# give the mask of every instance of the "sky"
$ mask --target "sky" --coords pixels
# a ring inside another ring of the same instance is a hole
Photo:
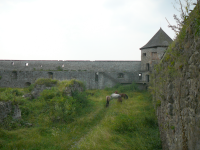
[[[168,23],[165,18],[172,24],[176,24],[172,14],[180,14],[173,6],[174,4],[174,0],[0,0],[0,59],[7,60],[92,60],[141,60],[141,52],[140,48],[146,44],[154,35],[161,28],[173,39],[175,36],[174,32],[168,27]]]

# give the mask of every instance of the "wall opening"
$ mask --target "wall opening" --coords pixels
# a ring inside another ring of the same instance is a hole
[[[42,65],[39,66],[42,67]]]
[[[49,78],[53,79],[53,72],[48,72],[48,74]]]
[[[25,62],[25,66],[28,66],[30,64],[26,63]]]
[[[146,82],[149,82],[149,75],[146,75]]]
[[[11,65],[14,65],[14,62],[11,62]]]
[[[95,75],[95,81],[98,82],[98,72],[96,72]]]
[[[146,66],[146,70],[149,71],[149,63],[147,63]]]
[[[124,74],[123,73],[119,73],[118,76],[118,78],[124,78]]]
[[[158,52],[153,52],[151,53],[152,57],[152,60],[156,60],[159,59],[157,53]]]
[[[12,71],[11,77],[13,78],[11,79],[17,79],[17,71]]]
[[[26,82],[25,85],[27,87],[31,85],[31,83],[30,82]]]
[[[64,68],[64,64],[63,63],[62,68]]]
[[[143,56],[146,56],[146,53],[143,53]]]
[[[142,80],[142,73],[139,73],[139,80]]]

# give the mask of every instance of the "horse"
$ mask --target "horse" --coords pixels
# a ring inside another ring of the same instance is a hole
[[[123,99],[128,99],[128,95],[124,93],[122,93],[118,94],[122,96],[121,97],[125,98]]]
[[[118,93],[118,91],[115,91],[115,95],[116,94],[122,95],[120,96],[124,98],[124,99],[128,99],[128,95],[124,93]]]
[[[122,102],[122,98],[120,94],[113,93],[113,94],[110,95],[112,96],[106,96],[106,107],[110,106],[109,105],[109,101],[113,99],[118,99],[118,102]]]

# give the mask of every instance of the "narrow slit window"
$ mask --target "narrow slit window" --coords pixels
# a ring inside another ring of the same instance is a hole
[[[149,75],[146,75],[146,82],[149,82]]]
[[[64,68],[64,64],[63,63],[62,68]]]
[[[146,70],[149,71],[149,63],[147,63],[146,66]]]
[[[142,73],[139,73],[139,80],[142,80]]]
[[[11,62],[11,65],[14,65],[14,62]]]
[[[95,75],[95,81],[98,82],[98,72],[96,72]]]

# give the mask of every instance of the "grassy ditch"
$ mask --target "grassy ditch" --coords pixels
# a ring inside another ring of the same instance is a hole
[[[157,150],[161,149],[161,140],[160,142],[158,127],[154,111],[152,104],[151,97],[148,92],[139,92],[133,88],[133,85],[124,87],[119,85],[114,88],[102,90],[89,90],[79,93],[74,94],[73,97],[67,97],[63,96],[59,89],[53,88],[50,92],[45,91],[38,99],[29,100],[22,98],[21,94],[13,96],[18,100],[18,103],[22,111],[22,119],[17,122],[15,126],[7,128],[3,125],[0,129],[0,149],[5,150],[13,149],[40,150],[38,149],[45,150],[64,150],[68,149],[75,150],[79,149],[84,150],[102,150],[100,149],[108,150],[112,149],[121,150],[129,149],[136,150]],[[113,99],[108,108],[104,107],[106,103],[105,99],[106,95],[109,95],[115,91],[124,92],[125,88],[127,91],[126,93],[129,97],[129,99],[123,100],[122,104]],[[4,93],[14,89],[0,89],[0,94],[7,95]],[[30,123],[34,125],[27,128],[26,123]],[[23,89],[15,89],[22,93],[23,93]]]

